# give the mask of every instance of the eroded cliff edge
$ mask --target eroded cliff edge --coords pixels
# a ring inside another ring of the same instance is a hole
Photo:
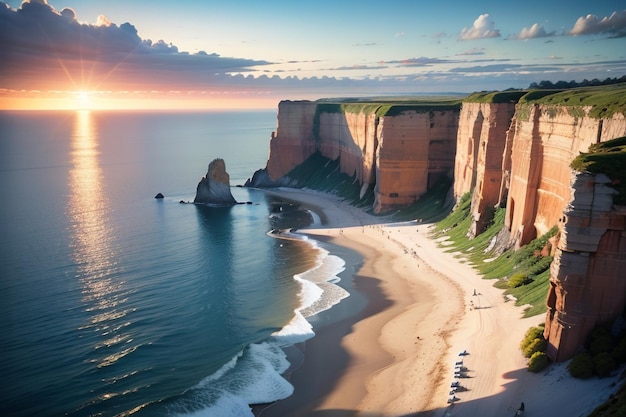
[[[623,207],[615,203],[611,192],[600,217],[596,210],[585,217],[583,222],[574,227],[576,215],[582,207],[577,184],[578,173],[570,167],[573,159],[593,145],[626,135],[626,84],[601,89],[585,88],[563,91],[512,91],[474,94],[465,98],[462,103],[405,103],[305,101],[284,101],[279,104],[278,126],[270,141],[270,156],[264,172],[256,178],[275,185],[288,184],[290,171],[316,153],[338,162],[341,172],[353,177],[363,195],[367,189],[374,191],[373,212],[380,213],[416,202],[442,175],[454,176],[453,193],[457,200],[470,192],[472,222],[467,235],[478,236],[490,221],[495,206],[506,207],[505,226],[496,243],[502,247],[520,247],[558,225],[559,232],[554,242],[554,261],[551,267],[551,286],[547,300],[546,333],[550,347],[548,353],[553,360],[567,360],[578,349],[592,326],[623,314],[626,297],[626,280],[621,273],[626,255]],[[570,242],[585,240],[596,232],[598,243],[582,250]],[[618,180],[606,171],[609,189]],[[586,317],[574,323],[565,318]]]

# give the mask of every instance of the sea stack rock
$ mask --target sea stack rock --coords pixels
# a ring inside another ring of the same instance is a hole
[[[207,173],[200,181],[197,187],[194,203],[221,206],[233,205],[237,203],[230,190],[229,175],[226,171],[225,163],[223,159],[214,159],[209,165]]]

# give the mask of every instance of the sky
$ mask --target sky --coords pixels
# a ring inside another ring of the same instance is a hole
[[[626,2],[614,0],[579,2],[525,0],[519,2],[398,0],[391,2],[364,0],[318,0],[314,1],[198,0],[34,0],[0,2],[0,109],[123,109],[146,108],[186,109],[275,108],[280,100],[463,93],[528,87],[532,83],[616,78],[626,75]]]

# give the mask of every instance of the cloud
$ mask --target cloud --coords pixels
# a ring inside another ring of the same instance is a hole
[[[482,14],[473,23],[472,27],[468,28],[463,28],[459,34],[458,38],[461,40],[467,40],[476,39],[491,38],[500,37],[501,35],[499,29],[495,29],[495,23],[489,18],[489,14]]]
[[[466,51],[462,53],[457,54],[457,56],[469,56],[484,55],[485,53],[485,49],[483,48],[473,48],[473,49]]]
[[[375,65],[377,66],[369,65],[364,65],[357,64],[350,66],[336,67],[328,70],[336,71],[340,71],[361,70],[378,70],[388,68],[387,66],[383,65]]]
[[[419,57],[417,58],[411,58],[399,60],[393,60],[384,62],[387,64],[395,64],[404,67],[419,67],[428,66],[436,64],[448,63],[450,61],[444,59],[423,57]]]
[[[512,39],[518,39],[523,40],[528,39],[541,38],[555,36],[556,32],[552,31],[553,32],[547,32],[542,24],[535,23],[529,28],[524,27],[518,35],[514,35],[509,38]]]
[[[589,14],[589,15],[578,18],[572,29],[567,33],[573,36],[581,35],[604,34],[608,34],[612,37],[622,37],[626,36],[626,10],[612,12],[610,16],[599,18],[598,16]]]
[[[4,3],[0,3],[0,81],[0,88],[31,89],[154,88],[171,84],[181,77],[183,83],[196,82],[208,84],[223,74],[246,72],[257,66],[269,65],[269,61],[225,57],[204,52],[192,55],[180,52],[176,46],[162,40],[154,41],[140,38],[135,27],[131,23],[113,24],[104,16],[99,16],[96,25],[80,23],[75,12],[67,7],[59,12],[43,0],[33,0],[22,3],[19,9],[14,10]]]

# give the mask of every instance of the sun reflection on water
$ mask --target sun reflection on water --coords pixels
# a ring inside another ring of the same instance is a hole
[[[133,310],[123,306],[128,300],[128,291],[119,275],[120,269],[116,260],[117,254],[114,248],[114,232],[111,228],[110,209],[107,202],[102,169],[99,164],[99,148],[97,127],[93,115],[88,111],[76,111],[71,146],[71,167],[69,181],[68,215],[71,227],[73,257],[77,267],[77,277],[81,286],[83,309],[89,316],[88,322],[81,326],[80,330],[93,332],[97,335],[94,350],[107,350],[90,360],[98,363],[98,367],[107,366],[136,349],[127,345],[132,339],[129,334],[123,332],[127,327],[128,320],[124,317]],[[117,330],[112,334],[111,329]]]

